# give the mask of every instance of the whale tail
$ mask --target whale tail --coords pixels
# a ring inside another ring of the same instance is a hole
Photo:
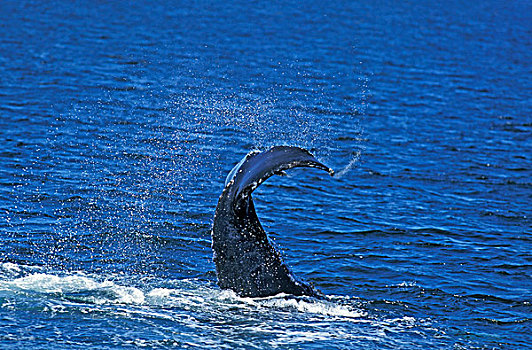
[[[312,167],[324,170],[333,175],[332,170],[314,158],[311,153],[302,148],[286,146],[276,146],[265,152],[251,152],[231,170],[226,180],[226,185],[221,195],[216,209],[212,231],[212,246],[214,253],[213,257],[216,267],[219,287],[226,289],[231,289],[241,296],[267,296],[283,293],[298,295],[314,295],[315,291],[308,285],[298,281],[283,262],[279,253],[270,242],[256,214],[251,194],[259,185],[274,175],[283,175],[284,171],[296,167]]]

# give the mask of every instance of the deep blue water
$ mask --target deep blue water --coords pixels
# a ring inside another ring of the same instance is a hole
[[[467,2],[318,1],[277,3],[255,2],[62,2],[0,1],[0,348],[148,348],[417,349],[532,349],[532,209],[532,6],[529,1],[485,1]],[[217,288],[210,243],[212,217],[228,171],[249,151],[279,144],[303,146],[342,175],[332,179],[313,169],[292,170],[288,176],[269,179],[254,195],[259,217],[295,274],[327,294],[326,299],[279,296],[265,299],[244,299]]]

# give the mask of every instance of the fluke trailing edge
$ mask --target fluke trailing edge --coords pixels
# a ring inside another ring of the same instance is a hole
[[[231,289],[240,296],[259,297],[269,296],[284,293],[298,295],[312,295],[316,294],[312,287],[298,280],[294,276],[283,262],[279,253],[271,244],[256,214],[251,194],[258,186],[274,174],[283,174],[284,170],[296,167],[312,167],[324,170],[332,175],[333,171],[318,161],[306,150],[298,147],[276,146],[265,152],[251,152],[235,166],[226,179],[225,187],[221,195],[216,209],[212,231],[212,239],[213,257],[216,267],[218,283],[222,289]]]

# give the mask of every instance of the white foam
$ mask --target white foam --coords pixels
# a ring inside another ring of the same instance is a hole
[[[308,301],[294,298],[286,299],[271,299],[264,304],[275,307],[288,308],[292,308],[304,313],[309,313],[330,316],[334,316],[352,318],[359,318],[365,316],[366,313],[354,311],[342,305],[338,305],[332,302],[318,300],[314,301]]]
[[[261,307],[276,308],[296,310],[300,312],[327,316],[351,318],[358,318],[366,316],[366,313],[352,310],[344,305],[340,305],[332,300],[326,300],[310,299],[306,300],[297,298],[283,293],[273,296],[261,298],[256,298],[240,297],[230,290],[223,290],[218,294],[218,298],[222,301],[237,302],[242,302],[248,306]]]
[[[17,275],[21,272],[21,268],[17,265],[12,263],[3,263],[1,265],[0,264],[1,268],[2,275],[12,276],[16,276]]]
[[[2,269],[9,271],[20,272],[21,270],[21,268],[17,265],[13,263],[9,263],[10,262],[6,263],[2,263]]]
[[[118,285],[111,281],[106,281],[100,282],[96,280],[85,276],[77,275],[69,275],[63,276],[41,273],[36,273],[21,277],[10,281],[0,280],[0,290],[10,290],[51,294],[74,295],[84,293],[82,299],[97,304],[112,303],[139,304],[144,302],[145,298],[144,293],[136,287],[127,287]]]
[[[26,269],[16,264],[5,263],[0,266],[4,271],[13,271],[17,274],[13,276],[4,275],[0,280],[0,290],[15,292],[53,294],[52,298],[59,297],[63,299],[62,303],[89,303],[98,305],[109,304],[129,304],[147,306],[149,311],[142,309],[142,312],[155,312],[159,308],[151,310],[153,306],[168,308],[180,308],[202,313],[223,309],[236,309],[261,311],[270,312],[272,308],[281,311],[298,312],[304,314],[346,318],[354,322],[364,322],[365,313],[354,309],[337,298],[316,299],[312,298],[301,298],[282,294],[264,298],[244,298],[240,297],[230,290],[220,290],[212,286],[193,280],[166,281],[170,286],[149,288],[145,291],[132,286],[128,286],[126,281],[113,281],[85,274],[81,272],[65,274],[44,273],[30,269]],[[137,309],[128,308],[128,313],[141,312]],[[165,318],[171,316],[164,314]]]
[[[42,270],[42,267],[36,266],[34,266],[22,265],[9,262],[5,262],[0,264],[0,277],[4,277],[9,276],[11,277],[16,276],[28,271],[38,271]]]
[[[166,288],[156,288],[152,290],[146,295],[149,297],[161,299],[164,299],[170,297],[170,294],[171,296],[173,290]]]

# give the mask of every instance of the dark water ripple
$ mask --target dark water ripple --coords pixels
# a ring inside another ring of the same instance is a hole
[[[111,3],[3,1],[0,8],[0,348],[107,348],[111,347],[190,348],[385,348],[530,349],[532,238],[532,102],[531,98],[532,8],[528,2],[352,2],[215,3],[117,2]],[[259,216],[293,271],[329,296],[324,299],[277,297],[262,300],[242,299],[216,288],[209,236],[212,215],[227,172],[252,148],[264,149],[277,143],[306,147],[343,176],[328,178],[313,170],[293,170],[288,177],[270,179],[254,195]]]

